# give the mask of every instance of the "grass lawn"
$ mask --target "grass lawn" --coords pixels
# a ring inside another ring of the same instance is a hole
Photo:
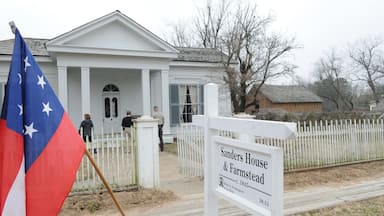
[[[296,214],[295,216],[380,216],[384,215],[384,197],[382,196],[380,197],[374,198],[366,200],[353,202],[329,208],[326,208],[312,211],[300,214]]]

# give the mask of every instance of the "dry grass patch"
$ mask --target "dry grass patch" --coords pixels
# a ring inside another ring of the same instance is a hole
[[[287,173],[284,174],[284,187],[285,191],[300,189],[302,188],[320,185],[345,185],[363,182],[366,180],[384,177],[384,160],[380,160],[382,161],[378,161],[342,166],[308,171]]]

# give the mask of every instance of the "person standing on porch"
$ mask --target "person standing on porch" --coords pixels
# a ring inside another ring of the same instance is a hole
[[[126,118],[125,116],[122,120],[122,124],[121,125],[123,129],[124,133],[124,134],[128,134],[128,137],[131,137],[131,128],[133,124],[132,120],[131,111],[127,111]]]
[[[154,106],[153,109],[154,110],[153,114],[153,118],[158,120],[158,134],[160,141],[159,145],[161,153],[162,151],[163,153],[164,147],[163,138],[163,134],[164,118],[163,114],[160,112],[158,106]]]
[[[92,130],[94,126],[92,121],[91,118],[90,114],[84,114],[84,120],[82,121],[80,125],[79,132],[81,132],[81,134],[85,143],[87,142],[87,137],[89,142],[92,142]]]

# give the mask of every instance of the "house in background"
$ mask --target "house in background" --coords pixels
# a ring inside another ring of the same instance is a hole
[[[158,105],[165,116],[164,135],[172,134],[172,129],[183,121],[183,109],[186,98],[186,91],[188,87],[193,114],[202,114],[204,105],[203,94],[203,85],[209,82],[219,83],[220,115],[230,115],[231,107],[229,94],[222,82],[223,69],[219,51],[211,49],[187,48],[178,48],[172,46],[119,11],[118,10],[92,21],[52,39],[25,38],[40,67],[76,126],[80,124],[84,113],[90,113],[94,122],[96,133],[116,131],[120,130],[121,121],[128,109],[135,115],[151,115],[152,107]],[[0,106],[3,99],[13,47],[14,39],[0,41]]]
[[[309,90],[301,86],[270,85],[264,84],[261,88],[256,98],[256,102],[258,103],[259,109],[279,109],[284,110],[288,112],[322,112],[322,99],[318,96]],[[253,89],[249,92],[247,102],[249,103],[253,102],[255,89]],[[247,109],[247,113],[256,113],[255,106],[253,106]]]
[[[374,100],[369,101],[369,111],[376,112],[384,112],[384,99],[383,94],[379,100],[379,102],[377,102]]]

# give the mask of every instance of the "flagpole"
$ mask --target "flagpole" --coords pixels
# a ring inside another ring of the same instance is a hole
[[[90,153],[87,149],[85,149],[85,153],[88,158],[98,174],[102,181],[105,186],[110,194],[116,206],[119,210],[121,214],[122,215],[124,216],[125,215],[123,210],[121,206],[117,200],[111,188],[103,175],[101,171],[92,157]]]
[[[16,30],[16,26],[14,22],[15,21],[10,21],[9,24],[13,33],[15,34]]]
[[[103,175],[101,171],[92,157],[88,150],[85,147],[85,153],[88,158],[98,174],[102,181],[104,185],[107,189],[111,196],[115,204],[119,211],[120,211],[121,215],[125,216],[125,214],[121,206],[117,200],[111,188]],[[9,25],[13,33],[15,34],[17,28],[14,22],[15,21],[11,21],[10,20]]]

